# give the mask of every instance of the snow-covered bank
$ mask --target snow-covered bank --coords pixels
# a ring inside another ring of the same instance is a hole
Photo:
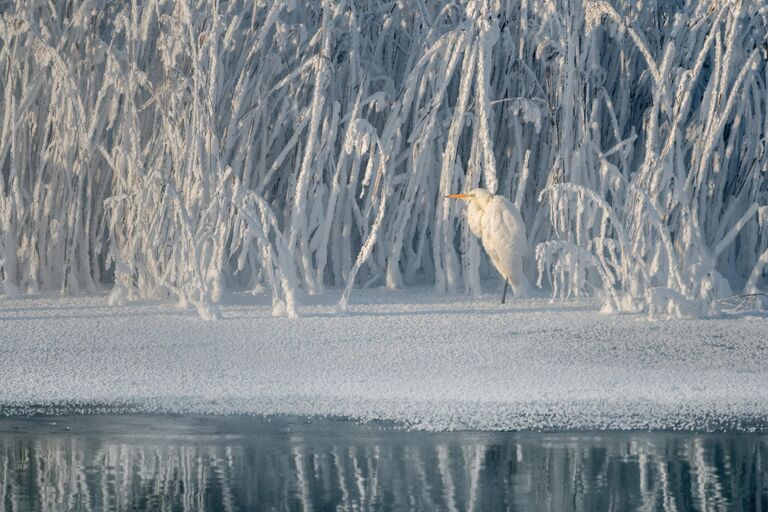
[[[599,315],[596,305],[586,302],[553,305],[543,298],[499,304],[496,294],[479,299],[436,295],[422,291],[362,291],[355,295],[351,315],[337,316],[333,310],[334,294],[305,298],[301,319],[272,318],[270,302],[260,297],[238,296],[222,309],[223,320],[208,323],[170,304],[150,303],[108,307],[104,297],[0,299],[0,408],[6,415],[40,408],[97,405],[135,411],[331,415],[397,420],[428,429],[625,428],[701,428],[762,423],[768,416],[768,316],[746,315],[709,320],[650,321],[638,316]]]

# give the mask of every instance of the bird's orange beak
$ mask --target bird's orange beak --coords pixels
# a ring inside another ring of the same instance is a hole
[[[444,196],[447,198],[456,198],[463,199],[468,198],[471,196],[468,194],[461,193],[459,194],[451,194]]]

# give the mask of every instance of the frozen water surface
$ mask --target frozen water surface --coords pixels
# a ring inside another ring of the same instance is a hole
[[[440,295],[423,290],[396,292],[374,290],[355,293],[348,315],[338,316],[333,306],[338,296],[306,297],[298,319],[272,318],[269,300],[248,295],[229,297],[219,321],[201,321],[194,312],[164,303],[138,303],[125,306],[106,306],[104,297],[0,299],[0,401],[4,415],[37,412],[127,412],[203,414],[310,415],[386,420],[428,430],[609,429],[762,429],[768,416],[768,317],[742,314],[713,319],[652,321],[643,316],[599,314],[597,305],[589,302],[550,303],[547,299],[512,300],[502,307],[494,294],[477,299]]]

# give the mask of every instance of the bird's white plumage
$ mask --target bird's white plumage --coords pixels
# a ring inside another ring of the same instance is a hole
[[[510,200],[503,196],[492,194],[481,187],[468,192],[462,198],[468,201],[468,206],[466,214],[470,231],[480,239],[493,265],[512,287],[513,293],[517,296],[526,296],[529,292],[529,283],[523,271],[523,259],[528,249],[525,225],[518,210]]]

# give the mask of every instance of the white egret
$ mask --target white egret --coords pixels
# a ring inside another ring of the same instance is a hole
[[[519,211],[511,201],[503,196],[493,194],[482,188],[476,188],[466,193],[446,195],[446,198],[465,199],[468,203],[466,214],[470,231],[480,239],[494,266],[505,280],[501,303],[505,303],[507,287],[511,286],[515,296],[526,296],[529,292],[530,287],[527,279],[523,272],[523,258],[527,250],[527,241],[525,225]]]

